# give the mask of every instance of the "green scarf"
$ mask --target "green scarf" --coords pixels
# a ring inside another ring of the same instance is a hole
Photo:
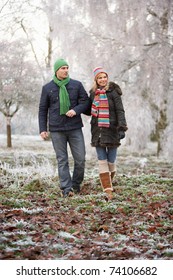
[[[54,75],[53,79],[55,83],[59,86],[60,90],[59,97],[60,95],[60,115],[66,114],[69,109],[70,105],[70,102],[69,95],[65,86],[65,85],[69,83],[70,79],[68,76],[66,79],[60,80],[55,76],[57,75]]]

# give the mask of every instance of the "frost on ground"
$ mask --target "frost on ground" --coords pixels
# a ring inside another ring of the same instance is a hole
[[[6,149],[5,137],[1,136],[0,143],[0,259],[35,259],[39,260],[48,259],[88,259],[92,260],[115,259],[173,259],[173,194],[173,163],[157,157],[151,150],[140,155],[133,155],[125,148],[120,148],[117,163],[118,172],[113,184],[114,189],[113,200],[108,202],[102,190],[99,182],[97,161],[93,151],[87,156],[85,177],[82,187],[81,194],[65,199],[60,196],[59,181],[55,156],[50,140],[45,142],[38,137],[29,137],[13,136],[13,149]],[[73,164],[70,158],[71,169]]]

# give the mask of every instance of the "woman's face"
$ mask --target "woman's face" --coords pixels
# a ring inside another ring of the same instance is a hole
[[[97,81],[98,86],[103,87],[105,87],[107,85],[108,81],[108,77],[105,73],[102,73],[98,74],[98,75],[96,79],[96,83]]]

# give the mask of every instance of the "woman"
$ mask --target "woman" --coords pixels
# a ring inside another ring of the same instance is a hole
[[[90,97],[92,102],[91,111],[91,134],[92,138],[91,141],[91,145],[96,148],[97,155],[99,168],[99,175],[102,187],[107,194],[109,200],[112,199],[112,181],[114,176],[116,172],[116,167],[115,163],[117,154],[117,148],[120,144],[120,140],[124,138],[127,127],[124,108],[122,102],[121,96],[122,92],[120,88],[116,83],[108,81],[108,75],[106,71],[101,67],[94,68],[94,81],[92,89],[90,91]]]

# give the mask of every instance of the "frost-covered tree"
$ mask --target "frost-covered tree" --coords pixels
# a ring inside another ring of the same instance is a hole
[[[172,49],[173,45],[172,40],[173,36],[172,13],[173,8],[171,0],[143,0],[139,1],[135,0],[72,0],[60,1],[52,0],[4,0],[5,6],[1,7],[0,12],[3,16],[3,24],[0,28],[0,33],[12,35],[8,38],[21,36],[27,40],[26,47],[38,69],[43,82],[51,78],[52,72],[52,66],[56,58],[61,56],[68,60],[70,67],[70,76],[83,82],[88,91],[91,86],[93,77],[92,72],[93,68],[101,65],[108,71],[110,79],[118,83],[122,87],[127,120],[129,129],[126,135],[126,145],[129,145],[132,152],[142,152],[150,140],[158,142],[156,154],[171,155],[169,151],[173,148],[170,141],[173,137],[172,120]]]
[[[37,100],[35,93],[37,89],[37,85],[38,81],[36,72],[33,67],[31,63],[25,59],[26,52],[24,50],[24,45],[19,41],[12,42],[10,43],[5,41],[0,43],[0,97],[0,111],[4,116],[6,120],[7,136],[7,147],[12,147],[11,134],[11,121],[14,116],[21,108],[25,108],[25,110],[30,106],[34,107],[35,100]]]

